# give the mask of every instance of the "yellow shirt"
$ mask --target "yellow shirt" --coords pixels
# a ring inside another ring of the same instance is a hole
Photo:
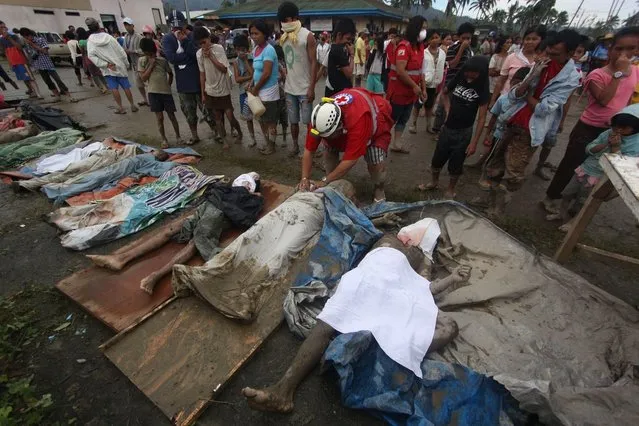
[[[365,64],[366,62],[366,45],[363,39],[364,38],[358,37],[355,44],[355,51],[354,64]]]

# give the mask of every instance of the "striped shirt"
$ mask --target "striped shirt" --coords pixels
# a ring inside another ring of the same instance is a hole
[[[34,69],[39,70],[55,70],[55,67],[48,53],[36,52],[37,56],[32,60],[32,65]],[[39,47],[43,49],[48,49],[48,45],[45,39],[41,37],[33,37],[33,43]]]

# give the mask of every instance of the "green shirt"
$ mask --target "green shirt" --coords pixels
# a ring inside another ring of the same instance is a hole
[[[167,60],[161,57],[155,58],[156,64],[147,82],[147,93],[171,94],[171,88],[168,82],[168,74],[171,73]],[[138,61],[138,73],[143,74],[147,68],[149,63],[149,58],[146,56],[141,56]]]

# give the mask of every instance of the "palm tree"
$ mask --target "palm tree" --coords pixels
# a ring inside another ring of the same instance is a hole
[[[500,26],[507,21],[507,15],[508,15],[506,11],[502,9],[496,9],[493,13],[491,18],[490,20],[491,22]]]
[[[454,10],[457,10],[457,2],[454,0],[447,0],[446,3],[446,10],[443,12],[447,15],[445,16],[452,16]]]
[[[494,8],[497,0],[475,0],[471,3],[470,10],[476,10],[479,18],[480,13],[482,18],[485,18],[490,10]]]
[[[506,25],[506,31],[510,33],[514,30],[513,25],[516,17],[520,8],[519,3],[517,0],[513,5],[510,5],[507,12]]]
[[[561,11],[557,16],[555,21],[555,25],[557,28],[561,28],[566,27],[569,21],[569,16],[567,11]]]
[[[413,6],[421,6],[425,9],[429,9],[432,5],[432,0],[391,0],[390,5],[396,8],[400,8],[405,11],[410,11]]]
[[[458,17],[463,16],[464,11],[466,6],[470,3],[470,0],[456,0],[456,7],[457,15]]]

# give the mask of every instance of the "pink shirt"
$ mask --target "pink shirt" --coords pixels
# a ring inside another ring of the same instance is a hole
[[[507,94],[510,88],[510,84],[511,80],[514,75],[520,68],[527,67],[531,67],[532,63],[520,52],[515,52],[507,56],[503,63],[501,70],[501,76],[508,76],[507,80],[505,83],[501,93],[503,94]]]
[[[635,87],[639,81],[639,67],[632,65],[630,75],[622,79],[619,83],[615,96],[610,100],[606,106],[600,105],[593,97],[588,89],[589,84],[594,84],[601,88],[605,87],[613,81],[613,76],[601,68],[590,73],[584,82],[585,87],[588,92],[588,105],[581,115],[580,120],[586,124],[596,127],[605,128],[610,126],[610,118],[629,104],[630,99],[634,92]]]

